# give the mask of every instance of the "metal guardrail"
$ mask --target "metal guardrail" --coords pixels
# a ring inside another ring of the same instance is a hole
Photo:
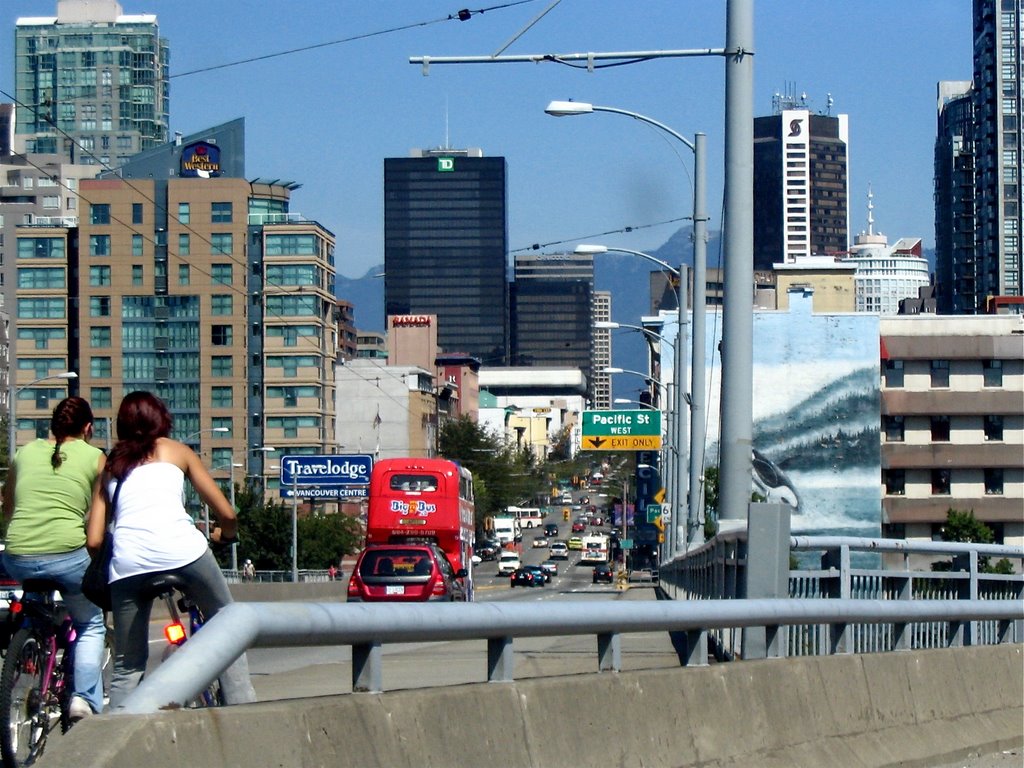
[[[324,645],[352,645],[352,687],[355,692],[382,691],[382,644],[391,643],[486,639],[488,681],[501,682],[513,680],[513,640],[518,637],[597,635],[597,671],[621,670],[621,634],[658,631],[685,633],[690,653],[679,656],[681,665],[706,663],[706,657],[692,651],[702,647],[697,638],[708,628],[763,627],[772,638],[786,625],[822,623],[837,626],[880,622],[905,627],[909,621],[944,621],[959,626],[978,620],[997,621],[1002,629],[998,641],[1010,642],[1013,622],[1024,620],[1024,604],[1019,601],[919,601],[904,603],[881,600],[812,600],[770,599],[697,601],[609,602],[599,605],[591,601],[518,604],[489,603],[440,604],[233,603],[222,610],[168,660],[149,675],[115,713],[144,714],[185,705],[249,648]],[[948,634],[954,644],[970,639],[954,630]],[[838,645],[831,652],[844,652]]]

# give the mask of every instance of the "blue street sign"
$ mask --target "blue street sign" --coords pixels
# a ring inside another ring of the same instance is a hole
[[[329,454],[325,455],[288,455],[280,458],[280,490],[282,497],[289,498],[293,495],[308,498],[335,499],[344,498],[366,498],[368,494],[373,458],[369,455],[353,455]]]

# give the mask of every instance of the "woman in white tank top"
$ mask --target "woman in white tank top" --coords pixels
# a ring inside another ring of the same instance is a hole
[[[119,408],[116,425],[118,441],[107,459],[103,485],[94,496],[88,531],[89,547],[101,545],[107,523],[108,499],[117,498],[116,509],[112,510],[114,543],[110,571],[114,624],[114,663],[109,706],[115,711],[142,678],[148,658],[148,626],[152,600],[143,600],[139,592],[144,582],[155,573],[173,573],[186,581],[188,591],[208,619],[232,599],[225,580],[205,537],[196,527],[183,505],[184,482],[189,480],[217,522],[210,535],[210,542],[227,545],[237,540],[237,519],[233,508],[193,450],[169,437],[173,421],[165,404],[149,392],[134,392],[125,397]],[[226,704],[256,701],[244,654],[220,678]]]

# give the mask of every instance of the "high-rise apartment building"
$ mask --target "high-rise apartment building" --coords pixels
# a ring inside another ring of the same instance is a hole
[[[506,164],[504,157],[484,157],[480,149],[414,150],[408,158],[385,158],[384,169],[385,315],[436,315],[438,319],[438,340],[443,352],[469,354],[485,365],[504,365],[509,356],[507,269]]]
[[[592,254],[557,254],[553,255],[517,255],[514,264],[514,280],[510,287],[512,365],[517,366],[571,367],[582,370],[590,390],[593,367],[593,322],[594,270]]]
[[[775,263],[792,264],[800,258],[847,250],[849,225],[848,200],[848,123],[846,115],[825,115],[812,113],[795,100],[776,98],[775,114],[754,119],[754,269],[770,270]]]
[[[169,47],[159,35],[156,15],[125,15],[116,0],[57,0],[57,16],[18,18],[15,33],[16,135],[27,153],[60,154],[79,164],[107,166],[117,165],[140,151],[159,146],[168,140],[169,110]]]
[[[937,302],[940,312],[985,313],[1009,297],[1022,297],[1021,269],[1022,192],[1021,180],[1024,173],[1021,82],[1022,0],[973,0],[973,82],[939,82],[935,167]]]
[[[319,224],[288,212],[293,183],[247,177],[244,173],[244,131],[241,119],[145,153],[113,174],[79,182],[79,221],[32,223],[16,227],[17,320],[14,435],[18,442],[48,433],[51,402],[67,382],[55,378],[61,371],[77,372],[74,388],[91,402],[99,423],[114,417],[122,396],[135,389],[151,390],[167,402],[174,419],[174,436],[205,452],[215,477],[227,480],[237,462],[245,465],[248,474],[265,474],[265,488],[277,487],[264,447],[271,446],[280,454],[325,453],[334,445],[334,365],[339,349],[333,234]]]
[[[975,313],[978,302],[975,270],[975,161],[973,147],[973,102],[970,81],[945,81],[938,84],[938,110],[937,135],[934,152],[936,287],[937,310],[944,314]]]
[[[595,322],[593,356],[593,380],[590,386],[591,394],[591,408],[598,410],[606,410],[612,408],[611,374],[604,371],[612,365],[612,345],[610,329],[597,327],[601,323],[611,322],[611,313],[612,297],[610,291],[594,291],[594,318]]]

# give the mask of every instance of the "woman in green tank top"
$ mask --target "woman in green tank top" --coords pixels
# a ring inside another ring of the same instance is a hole
[[[102,611],[82,594],[81,581],[91,557],[85,545],[85,515],[90,505],[92,494],[105,463],[103,452],[89,444],[93,428],[93,415],[88,402],[78,397],[68,397],[56,405],[51,418],[51,440],[38,439],[20,448],[16,453],[3,489],[3,514],[8,523],[3,561],[12,577],[21,581],[44,578],[58,582],[61,595],[71,614],[77,634],[71,715],[74,720],[103,710],[103,697],[101,668],[105,631]]]

